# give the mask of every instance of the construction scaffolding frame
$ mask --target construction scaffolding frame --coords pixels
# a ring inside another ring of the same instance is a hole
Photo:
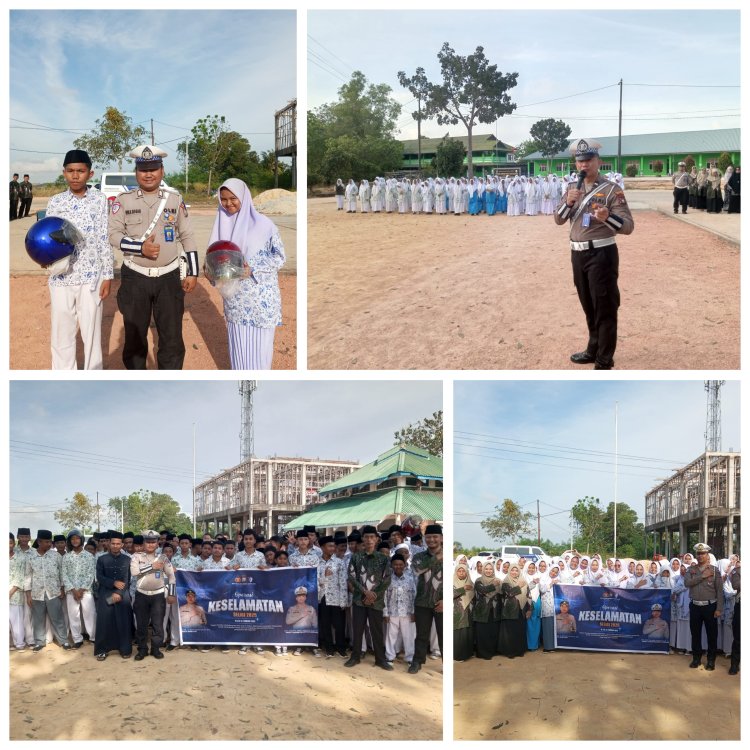
[[[274,185],[278,188],[278,157],[292,157],[292,185],[295,189],[297,184],[296,173],[297,141],[296,136],[296,114],[297,100],[295,99],[274,114],[275,152],[274,175],[275,180]]]
[[[740,529],[740,491],[741,453],[716,451],[705,453],[645,495],[645,532],[660,536],[660,546],[670,555],[690,551],[694,542],[701,541],[709,544],[718,559],[734,552],[739,553]]]
[[[282,527],[317,501],[319,489],[354,471],[360,465],[353,461],[332,461],[317,459],[276,457],[263,459],[252,457],[198,485],[195,490],[196,521],[204,531],[232,533],[237,530],[250,527],[268,536],[278,533]]]

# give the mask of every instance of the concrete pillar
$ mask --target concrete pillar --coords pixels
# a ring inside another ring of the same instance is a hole
[[[727,557],[734,552],[733,547],[733,540],[732,535],[733,529],[734,515],[730,512],[727,518],[727,534],[726,532],[727,546],[724,552],[724,557]]]
[[[270,507],[267,513],[267,518],[266,522],[267,524],[266,533],[267,539],[275,533],[273,527],[273,517],[272,519],[273,514]]]
[[[708,533],[708,517],[707,513],[702,514],[700,529],[701,527],[701,538],[699,541],[703,543],[707,543]]]
[[[679,554],[682,555],[687,551],[687,540],[686,525],[684,521],[679,521]]]

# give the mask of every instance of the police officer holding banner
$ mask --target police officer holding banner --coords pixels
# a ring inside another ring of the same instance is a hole
[[[707,640],[707,661],[705,669],[709,671],[714,670],[717,650],[718,622],[724,606],[722,577],[717,567],[711,564],[709,556],[711,548],[702,542],[693,547],[699,564],[689,567],[684,577],[685,584],[690,594],[690,626],[693,658],[689,666],[694,669],[700,666],[702,653],[702,629],[705,624]]]
[[[159,369],[182,369],[185,351],[182,335],[182,320],[184,312],[184,293],[192,291],[196,287],[198,272],[198,253],[186,206],[178,192],[160,185],[164,174],[163,162],[166,152],[154,146],[139,146],[129,154],[134,158],[138,189],[121,193],[112,204],[109,222],[109,240],[114,249],[120,249],[124,256],[118,300],[118,307],[123,316],[125,327],[123,361],[127,369],[145,369],[148,351],[147,334],[153,312],[158,335],[157,363]],[[185,253],[178,251],[178,239]]]
[[[614,366],[614,356],[617,340],[617,318],[620,296],[617,283],[619,258],[615,235],[633,233],[634,223],[623,190],[600,174],[599,143],[581,139],[571,144],[570,151],[575,159],[579,177],[577,185],[571,184],[553,215],[556,225],[562,225],[570,221],[570,243],[574,282],[587,322],[589,337],[586,350],[571,355],[570,360],[576,364],[595,364],[594,369],[609,370]]]
[[[135,657],[136,662],[142,660],[148,653],[147,642],[149,623],[152,627],[151,646],[151,655],[160,660],[165,655],[160,651],[164,638],[163,626],[166,605],[176,603],[176,590],[174,570],[166,555],[155,553],[160,536],[157,532],[149,530],[143,533],[144,551],[133,554],[130,564],[131,576],[137,581],[133,610],[136,621],[136,636],[138,652]]]

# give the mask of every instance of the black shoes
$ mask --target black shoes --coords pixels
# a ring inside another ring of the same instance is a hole
[[[582,365],[594,363],[596,360],[596,356],[591,354],[587,350],[582,352],[575,353],[570,356],[570,361],[576,364]]]
[[[80,641],[82,642],[74,643],[73,648],[78,649],[82,648],[83,642],[84,641]]]
[[[730,675],[734,675],[738,674],[739,670],[739,664],[734,662],[732,662],[728,671],[729,676]]]
[[[714,671],[715,667],[715,665],[714,661],[709,660],[706,665],[705,670],[708,671]]]
[[[135,655],[134,660],[137,661],[141,661],[145,658],[146,654],[142,653],[143,652],[139,652]]]
[[[613,363],[609,365],[604,365],[597,362],[596,364],[595,362],[594,370],[611,370],[613,367],[614,363]]]
[[[159,650],[152,650],[151,654],[154,658],[158,659],[162,659],[164,658],[164,654]]]
[[[413,660],[410,665],[408,671],[409,674],[416,674],[420,671],[421,667],[421,663],[415,660]]]
[[[45,646],[43,645],[35,645],[32,650],[34,652],[38,652],[45,648]]]
[[[701,660],[698,658],[694,658],[691,662],[689,666],[691,668],[698,668],[701,664]]]
[[[388,662],[383,662],[376,665],[382,669],[388,671],[393,671],[394,669],[393,665]]]
[[[359,664],[361,660],[353,655],[344,663],[344,667],[353,667]]]
[[[63,643],[62,642],[61,647],[65,650],[70,650],[71,648],[71,646],[67,641]]]
[[[170,643],[171,644],[167,645],[166,649],[168,652],[173,650],[177,647],[176,646]]]

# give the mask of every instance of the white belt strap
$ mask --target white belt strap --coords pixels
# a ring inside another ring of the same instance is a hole
[[[570,241],[571,250],[578,251],[582,251],[604,247],[616,244],[616,239],[613,237],[594,240],[578,242],[574,241]]]
[[[123,261],[124,265],[130,269],[142,275],[152,277],[158,277],[174,270],[179,267],[181,255],[179,256],[166,266],[160,267],[148,267],[139,265],[133,262],[132,258],[128,256],[124,256]]]

